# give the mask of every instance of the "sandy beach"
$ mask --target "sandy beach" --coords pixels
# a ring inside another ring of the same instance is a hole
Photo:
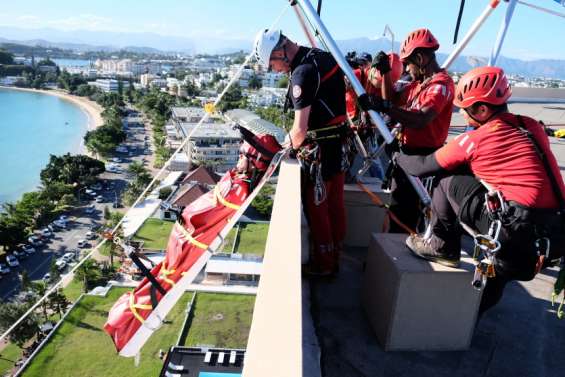
[[[88,129],[92,130],[102,125],[103,121],[101,115],[103,108],[95,102],[85,97],[74,96],[61,90],[42,90],[27,88],[23,88],[0,86],[2,88],[13,90],[23,91],[46,94],[58,97],[62,99],[70,102],[78,106],[87,114],[88,120]]]

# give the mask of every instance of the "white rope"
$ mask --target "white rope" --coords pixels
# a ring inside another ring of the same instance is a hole
[[[209,118],[209,113],[206,113],[200,120],[183,142],[166,162],[153,179],[146,187],[123,217],[112,230],[112,234],[115,234],[131,210],[143,199],[146,194],[161,175],[171,163],[175,156],[187,145],[195,131]],[[4,339],[34,311],[44,301],[62,285],[64,279],[61,279],[51,288],[40,299],[0,336],[0,342]],[[224,89],[214,102],[215,108],[232,85],[239,79],[244,68],[249,62],[254,55],[253,49],[235,74],[228,83]],[[81,260],[73,268],[65,277],[72,278],[74,273],[78,268],[108,241],[105,239],[97,245]],[[289,8],[289,4],[285,4],[282,10],[269,29],[274,29]]]
[[[565,18],[565,14],[542,7],[529,3],[526,2],[521,0],[517,0],[517,3],[539,10],[546,13],[554,15],[560,17]]]

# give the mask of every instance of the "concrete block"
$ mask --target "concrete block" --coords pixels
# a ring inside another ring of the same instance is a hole
[[[462,258],[461,267],[457,269],[447,267],[415,257],[405,245],[406,234],[372,234],[367,256],[362,291],[363,305],[369,321],[380,343],[386,351],[399,350],[427,351],[454,350],[463,350],[469,347],[473,334],[482,292],[474,289],[471,285],[474,269],[471,258],[467,257]]]
[[[356,184],[346,184],[344,190],[344,200],[346,209],[347,229],[346,237],[344,241],[345,245],[355,247],[368,247],[372,232],[373,233],[382,231],[384,217],[385,213],[384,209],[378,207],[374,204],[366,193]],[[388,203],[390,194],[382,192],[380,188],[381,184],[379,183],[368,184],[364,185],[377,195],[386,203]]]

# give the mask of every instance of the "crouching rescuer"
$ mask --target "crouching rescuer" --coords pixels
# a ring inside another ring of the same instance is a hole
[[[345,101],[345,85],[342,71],[330,53],[316,49],[300,46],[290,40],[279,31],[264,30],[258,33],[255,44],[256,57],[263,64],[273,70],[290,74],[290,87],[287,95],[293,105],[295,113],[293,126],[289,134],[286,146],[291,146],[299,160],[302,167],[302,192],[304,209],[310,227],[312,244],[309,265],[306,272],[315,275],[331,275],[337,272],[339,256],[345,236],[345,211],[343,198],[344,180],[344,171],[347,170],[345,144],[346,134],[348,130]]]
[[[432,195],[432,209],[431,232],[425,237],[421,235],[409,236],[406,242],[410,250],[418,256],[451,267],[459,266],[462,228],[474,230],[475,244],[481,246],[492,244],[490,257],[484,277],[486,284],[480,308],[481,314],[499,301],[508,282],[512,280],[530,281],[542,267],[562,256],[565,245],[564,211],[565,207],[565,186],[547,137],[541,124],[530,118],[508,112],[507,101],[511,95],[511,89],[502,69],[495,67],[481,67],[472,70],[462,77],[456,89],[454,104],[460,107],[466,120],[474,129],[458,136],[433,154],[422,156],[401,154],[396,162],[408,173],[421,177],[435,175],[438,180]]]

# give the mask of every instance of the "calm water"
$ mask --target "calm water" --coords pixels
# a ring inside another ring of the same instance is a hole
[[[43,94],[22,92],[0,88],[0,203],[18,200],[22,193],[33,190],[40,184],[39,174],[48,162],[50,154],[60,155],[68,152],[77,153],[82,149],[82,138],[87,129],[88,119],[87,115],[77,106],[54,96]]]

